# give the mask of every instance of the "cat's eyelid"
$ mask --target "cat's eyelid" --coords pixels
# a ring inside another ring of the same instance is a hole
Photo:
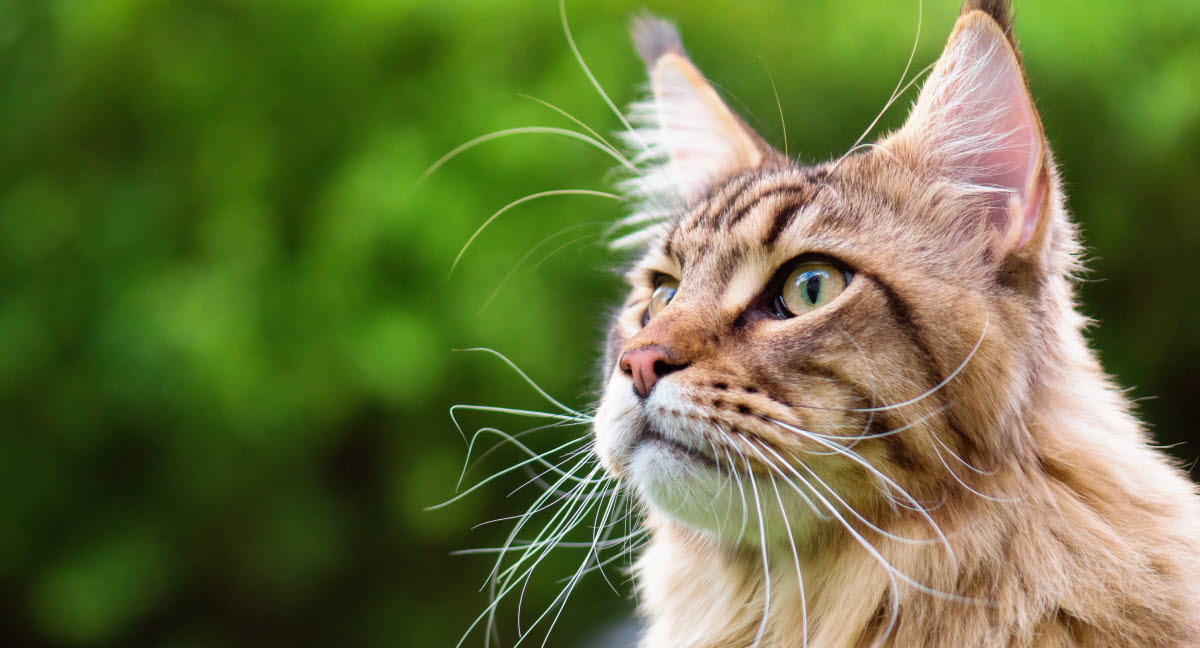
[[[679,279],[674,275],[670,273],[655,271],[651,272],[651,285],[657,287],[666,283],[671,282],[678,283]]]

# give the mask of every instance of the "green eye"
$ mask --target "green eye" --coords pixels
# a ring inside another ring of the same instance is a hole
[[[668,278],[664,278],[658,282],[651,296],[649,305],[646,314],[646,321],[653,317],[669,304],[671,300],[675,295],[678,285],[676,280]]]
[[[844,291],[848,282],[848,274],[841,269],[826,262],[806,262],[798,265],[788,276],[783,284],[779,298],[779,304],[782,315],[801,315],[827,304]]]

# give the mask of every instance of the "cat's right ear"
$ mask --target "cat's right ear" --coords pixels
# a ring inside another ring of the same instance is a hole
[[[1046,230],[1050,183],[1047,146],[1012,36],[1008,2],[1000,0],[968,0],[944,51],[921,92],[907,122],[892,140],[901,155],[936,171],[949,182],[981,197],[976,213],[992,227],[994,256],[1031,250]]]
[[[714,183],[733,173],[759,167],[772,150],[732,112],[685,54],[677,31],[670,23],[648,14],[633,18],[632,33],[636,48],[647,65],[652,96],[649,100],[634,105],[633,116],[639,127],[628,139],[631,146],[643,150],[644,156],[663,163],[664,178],[681,197],[690,200],[706,193]]]

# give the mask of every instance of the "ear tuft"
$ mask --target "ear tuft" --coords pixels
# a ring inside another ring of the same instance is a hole
[[[644,11],[632,19],[631,31],[636,50],[647,66],[652,67],[661,56],[670,52],[683,54],[682,44],[678,31],[671,23],[648,12]]]
[[[973,11],[980,11],[990,16],[1007,36],[1011,42],[1013,38],[1012,32],[1013,20],[1010,4],[1010,0],[966,0],[959,15],[965,15]]]

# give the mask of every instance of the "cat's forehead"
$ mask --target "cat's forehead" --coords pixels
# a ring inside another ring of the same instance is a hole
[[[879,214],[865,218],[866,213],[881,211],[863,206],[873,201],[857,184],[851,192],[844,178],[834,179],[829,174],[828,165],[812,167],[793,166],[740,174],[726,180],[673,221],[659,240],[652,245],[646,264],[659,269],[726,280],[741,267],[750,264],[768,268],[776,266],[799,254],[812,252],[832,254],[850,245],[861,244],[867,231],[867,220],[876,221]]]

